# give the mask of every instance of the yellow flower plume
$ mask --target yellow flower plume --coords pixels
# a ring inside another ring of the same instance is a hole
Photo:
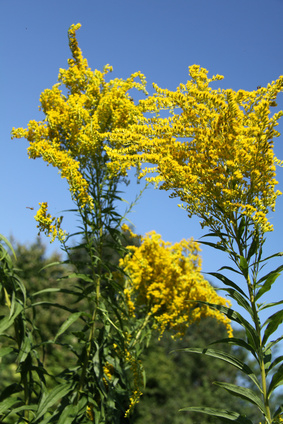
[[[228,306],[227,300],[219,296],[211,285],[202,277],[201,270],[200,248],[198,243],[193,240],[186,240],[173,244],[164,242],[159,234],[152,232],[141,238],[141,247],[129,246],[130,253],[122,260],[120,264],[129,276],[125,289],[126,298],[129,303],[129,310],[138,314],[141,308],[154,317],[154,326],[162,334],[166,329],[170,329],[178,335],[183,335],[187,327],[194,322],[206,317],[212,317],[225,324],[229,335],[233,334],[229,320],[220,312],[197,302],[201,301]]]
[[[283,112],[277,112],[272,116],[270,111],[279,92],[283,91],[283,75],[266,87],[251,91],[224,89],[213,89],[209,86],[212,82],[224,78],[218,75],[209,79],[205,69],[193,64],[189,69],[191,79],[185,84],[181,84],[174,92],[154,85],[155,93],[142,102],[144,114],[144,118],[121,133],[119,129],[111,135],[116,138],[119,131],[121,143],[117,149],[106,149],[112,160],[109,164],[112,173],[122,169],[125,173],[133,166],[140,168],[146,164],[139,176],[160,185],[161,189],[170,190],[171,196],[182,200],[181,206],[187,210],[189,216],[196,215],[200,217],[202,225],[213,227],[216,231],[221,231],[225,222],[235,221],[242,214],[263,233],[273,229],[266,216],[269,210],[274,210],[276,198],[282,193],[275,190],[277,183],[275,176],[275,165],[281,163],[274,156],[272,140],[280,134],[275,129]],[[166,110],[166,116],[160,114],[160,110]]]

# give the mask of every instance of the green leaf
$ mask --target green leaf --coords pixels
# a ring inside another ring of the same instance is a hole
[[[275,358],[273,362],[272,360],[272,362],[268,369],[268,372],[281,362],[283,362],[283,356],[278,356],[280,357]]]
[[[241,256],[240,255],[240,259],[239,266],[245,277],[246,279],[248,276],[248,270],[249,266],[247,261],[245,257]]]
[[[254,391],[248,388],[243,387],[228,383],[220,382],[215,382],[213,383],[224,389],[233,395],[241,398],[256,405],[264,415],[266,415],[266,411],[264,405],[262,401],[258,395],[254,393]]]
[[[277,270],[272,271],[260,279],[257,283],[257,284],[261,284],[264,280],[265,282],[261,287],[257,293],[255,299],[256,301],[265,293],[270,290],[272,285],[280,275],[283,268],[283,266],[281,266],[276,269]]]
[[[280,336],[280,337],[275,340],[274,339],[271,343],[270,341],[266,346],[266,349],[270,349],[278,343],[283,339],[283,336]]]
[[[253,238],[252,242],[249,249],[247,257],[247,261],[249,261],[252,256],[256,253],[260,245],[259,244],[259,237],[257,232]]]
[[[69,316],[68,318],[61,326],[58,331],[54,339],[54,343],[60,335],[64,333],[67,329],[68,328],[82,315],[82,312],[76,312]]]
[[[14,250],[10,242],[1,234],[0,235],[0,240],[3,240],[5,244],[6,244],[13,254],[13,255],[16,261],[17,259],[17,258]]]
[[[244,363],[236,357],[230,354],[221,351],[208,348],[203,349],[201,348],[186,348],[184,349],[180,349],[180,351],[183,351],[191,353],[203,354],[209,356],[220,359],[230,364],[236,368],[240,370],[250,378],[256,385],[259,389],[261,392],[262,390],[260,384],[257,378],[251,369],[248,365]]]
[[[250,315],[252,318],[253,316],[253,311],[251,307],[244,297],[236,290],[235,290],[231,288],[229,289],[224,289],[228,292],[232,299],[236,300],[238,304],[244,308]]]
[[[265,327],[268,323],[268,325],[264,333],[262,344],[264,345],[270,336],[272,334],[277,330],[278,326],[282,323],[283,319],[283,310],[279,310],[281,311],[278,311],[269,317],[265,322],[262,327]]]
[[[3,414],[7,413],[10,407],[16,403],[20,402],[19,401],[17,398],[11,397],[9,397],[4,400],[5,401],[0,402],[0,415]]]
[[[282,301],[267,303],[268,304],[264,304],[261,306],[259,308],[260,311],[271,307],[277,306],[283,303],[283,300],[280,300]]]
[[[252,353],[252,354],[257,360],[257,354],[253,347],[242,339],[233,337],[229,337],[229,338],[220,339],[213,342],[208,345],[220,344],[218,343],[232,344],[243,348],[247,350]]]
[[[77,405],[75,405],[71,404],[65,407],[63,411],[60,415],[60,417],[58,421],[55,422],[58,424],[72,424],[79,413],[80,412],[85,412],[87,404],[87,399],[86,397],[82,397]]]
[[[210,408],[206,407],[188,407],[180,410],[180,411],[197,412],[206,414],[220,418],[223,418],[238,424],[253,424],[251,420],[250,420],[246,417],[236,412],[223,409]]]
[[[220,268],[219,271],[224,270],[228,270],[236,273],[242,276],[242,273],[239,271],[229,266],[224,266]]]
[[[267,392],[268,398],[269,398],[272,393],[278,386],[282,385],[283,379],[283,363],[278,369],[273,376],[268,389],[268,394]]]
[[[272,417],[274,421],[277,417],[278,419],[280,414],[281,415],[283,412],[283,405],[278,406],[280,407],[274,412],[274,413],[273,417]]]
[[[277,253],[267,257],[257,262],[259,263],[264,262],[270,259],[275,257],[279,257],[283,256],[283,252],[277,252]]]
[[[250,323],[246,320],[237,312],[230,308],[221,305],[213,304],[203,301],[198,301],[198,303],[207,305],[213,309],[219,310],[221,312],[225,315],[231,320],[236,322],[245,328],[250,343],[252,343],[254,350],[255,348],[256,351],[259,346],[259,342],[257,334],[255,330]]]
[[[3,357],[14,351],[14,349],[9,347],[3,347],[5,348],[1,348],[0,351],[0,357]]]
[[[223,247],[224,246],[219,245],[216,243],[209,242],[205,242],[201,240],[199,240],[200,243],[206,245],[207,245],[214,248],[218,250],[225,251],[227,250]]]
[[[41,294],[50,293],[54,293],[52,292],[58,293],[56,292],[61,293],[73,294],[76,295],[81,294],[80,292],[76,292],[72,290],[57,288],[46,288],[48,289],[44,289],[30,295],[30,297],[33,297]]]
[[[245,297],[248,298],[247,296],[241,288],[232,281],[225,276],[220,273],[216,272],[209,272],[208,274],[213,276],[217,278],[219,280],[226,285],[231,287],[238,291],[240,293]]]
[[[70,383],[65,383],[67,384],[62,384],[58,385],[50,391],[48,395],[44,395],[39,403],[37,413],[35,418],[35,422],[39,422],[38,421],[48,410],[51,407],[55,404],[62,398],[68,394],[72,389],[72,384]]]
[[[24,337],[23,341],[22,342],[18,356],[18,362],[20,363],[24,362],[31,350],[32,346],[32,337],[30,333],[27,333]]]
[[[23,411],[29,410],[27,411],[36,411],[36,410],[38,406],[39,405],[22,405],[22,406],[15,408],[12,409],[10,413],[7,414],[7,417],[11,415],[12,413],[13,415]]]
[[[244,230],[246,227],[246,218],[244,215],[241,219],[239,226],[237,228],[237,236],[238,240],[240,240],[244,231]]]
[[[12,383],[12,384],[6,387],[5,388],[1,393],[0,397],[0,401],[3,401],[4,399],[11,398],[13,394],[21,392],[23,389],[23,388],[20,384],[16,383]]]
[[[15,310],[13,316],[9,317],[7,316],[3,318],[0,322],[0,334],[2,333],[14,323],[14,321],[18,315],[22,312],[23,308],[23,306],[18,302],[16,302],[16,305]]]

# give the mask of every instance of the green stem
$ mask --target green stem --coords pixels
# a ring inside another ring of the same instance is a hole
[[[96,216],[94,217],[96,220],[96,229],[98,229],[99,235],[98,251],[97,252],[99,259],[98,268],[93,257],[93,240],[89,238],[88,226],[87,221],[88,221],[87,216],[81,215],[84,223],[86,243],[88,247],[91,262],[92,276],[94,282],[96,282],[96,298],[90,324],[90,329],[84,357],[83,366],[80,379],[79,387],[74,404],[77,404],[80,398],[80,394],[83,390],[85,382],[87,368],[91,354],[92,348],[92,342],[94,338],[96,323],[97,313],[99,306],[101,291],[101,282],[102,270],[101,265],[103,245],[102,240],[103,235],[102,212],[102,206],[101,201],[102,197],[99,171],[97,171],[95,177],[91,174],[91,179],[94,189],[93,197],[96,199]],[[96,271],[96,266],[97,268],[97,274]]]
[[[261,379],[262,387],[262,394],[265,407],[266,411],[266,422],[269,424],[272,422],[271,413],[269,404],[269,400],[267,394],[267,381],[265,368],[264,357],[264,347],[262,343],[261,330],[260,321],[257,308],[256,306],[254,292],[254,288],[250,281],[250,277],[248,275],[247,282],[249,293],[250,301],[253,313],[253,319],[258,337],[259,343],[258,352],[258,360],[260,368]]]

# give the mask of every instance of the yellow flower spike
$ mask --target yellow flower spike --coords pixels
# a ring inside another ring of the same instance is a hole
[[[48,204],[45,202],[41,203],[39,203],[40,207],[35,216],[35,219],[38,223],[37,228],[41,231],[45,233],[48,237],[51,237],[51,244],[56,238],[57,237],[62,243],[65,239],[67,235],[67,233],[60,228],[62,220],[62,218],[57,218],[57,219],[53,217],[48,213],[47,214]]]
[[[60,69],[57,83],[50,89],[44,90],[40,97],[40,109],[46,117],[41,121],[30,121],[26,129],[20,128],[12,128],[12,138],[25,138],[29,141],[28,154],[31,159],[41,158],[47,163],[57,168],[62,178],[67,180],[72,198],[79,209],[88,208],[93,210],[93,202],[88,181],[90,169],[96,169],[108,162],[110,167],[106,178],[125,176],[131,164],[115,165],[111,166],[107,149],[113,150],[122,146],[127,147],[129,134],[128,129],[131,125],[135,125],[143,120],[143,103],[136,105],[129,93],[132,88],[146,93],[146,81],[143,74],[136,72],[125,80],[116,78],[109,81],[105,80],[106,74],[113,70],[109,64],[104,67],[103,72],[91,70],[78,45],[76,34],[81,25],[71,25],[68,33],[69,37],[69,44],[72,55],[68,62],[68,69]],[[45,221],[39,222],[43,219],[42,210],[37,217],[39,229],[56,237],[63,237],[56,224]],[[117,131],[113,137],[113,131]]]
[[[225,325],[230,337],[232,333],[230,322],[223,314],[206,306],[198,307],[198,300],[227,306],[228,302],[217,294],[211,285],[201,275],[200,245],[193,240],[186,240],[173,244],[164,242],[159,234],[152,232],[141,238],[141,247],[131,246],[131,252],[124,259],[120,261],[120,265],[130,277],[127,282],[126,295],[129,309],[134,307],[136,312],[141,308],[154,317],[154,326],[162,335],[166,328],[171,329],[177,335],[182,336],[187,327],[192,323],[204,317],[214,317]]]
[[[171,190],[171,196],[180,198],[189,216],[196,215],[200,217],[202,226],[207,226],[209,217],[209,225],[213,225],[215,230],[221,230],[223,223],[230,219],[231,210],[235,215],[235,220],[240,215],[249,213],[249,217],[255,226],[262,232],[270,231],[272,227],[255,213],[261,212],[266,216],[269,210],[273,210],[276,199],[281,192],[273,190],[276,184],[274,165],[283,165],[273,154],[273,139],[279,135],[275,129],[283,112],[278,112],[271,116],[270,108],[278,93],[283,90],[283,77],[280,77],[265,88],[250,92],[242,90],[215,90],[210,87],[211,82],[223,78],[219,76],[208,79],[206,70],[197,65],[189,67],[190,80],[186,84],[182,84],[174,91],[160,88],[154,83],[155,94],[142,102],[142,113],[151,112],[148,118],[143,117],[123,134],[124,143],[115,149],[107,149],[111,162],[111,170],[122,168],[125,173],[131,166],[141,169],[140,176],[166,190]],[[168,116],[162,117],[159,112],[164,109]]]

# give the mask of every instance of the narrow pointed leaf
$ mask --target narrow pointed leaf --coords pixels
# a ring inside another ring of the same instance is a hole
[[[271,335],[277,330],[278,326],[282,323],[283,319],[283,310],[279,310],[281,311],[278,311],[269,317],[265,323],[263,324],[263,328],[266,324],[267,326],[267,327],[264,333],[263,340],[263,346]]]
[[[41,418],[48,410],[51,407],[56,403],[63,397],[69,393],[72,389],[72,385],[71,383],[68,383],[64,384],[58,385],[50,391],[48,395],[43,397],[42,401],[39,404],[37,414],[35,418],[35,422],[38,422],[39,418]]]
[[[222,343],[231,344],[241,347],[247,350],[252,353],[252,354],[257,360],[257,354],[255,350],[254,350],[252,346],[243,340],[239,338],[231,337],[227,338],[225,338],[217,340],[216,341],[209,344],[210,346],[216,344]]]
[[[258,348],[259,342],[256,331],[255,330],[250,323],[246,320],[237,312],[230,308],[221,305],[213,304],[208,302],[202,301],[198,301],[198,303],[207,305],[213,309],[215,309],[221,312],[225,315],[231,320],[236,322],[245,328],[249,339],[249,341],[253,346],[255,350]]]
[[[275,389],[281,385],[283,384],[283,364],[282,364],[273,376],[268,389],[268,397],[270,397],[270,396],[274,390]]]
[[[77,292],[76,292],[72,290],[57,288],[46,288],[48,289],[44,289],[30,295],[30,297],[34,297],[41,294],[50,293],[63,293],[72,294],[76,295],[81,293]]]
[[[202,354],[223,360],[223,361],[228,363],[235,367],[235,368],[239,369],[251,379],[256,385],[259,389],[261,392],[261,387],[259,382],[255,375],[251,369],[248,365],[244,363],[236,357],[230,354],[221,351],[208,348],[203,349],[201,348],[186,348],[184,349],[179,349],[182,351],[193,353]]]
[[[237,301],[237,303],[241,306],[249,313],[252,318],[253,316],[253,311],[251,307],[247,301],[237,290],[231,289],[225,289],[233,299]]]
[[[283,363],[283,356],[280,356],[274,359],[269,367],[268,372],[281,362]]]
[[[207,245],[214,248],[218,250],[225,251],[227,250],[223,247],[215,243],[209,242],[205,242],[201,240],[199,240],[200,243],[206,245]]]
[[[270,275],[274,274],[279,273],[283,270],[283,265],[280,266],[274,270],[269,272],[269,273],[262,277],[257,283],[260,284],[264,281],[266,281]]]
[[[212,416],[220,418],[223,418],[237,424],[253,424],[251,420],[244,416],[236,412],[223,409],[210,408],[206,407],[188,407],[180,410],[180,411],[195,412],[203,413]]]
[[[0,322],[0,334],[4,332],[5,330],[11,326],[18,315],[22,312],[23,308],[23,307],[20,303],[16,302],[16,305],[15,310],[13,316],[9,318],[8,316],[4,317]]]
[[[270,259],[275,257],[279,257],[283,256],[283,252],[279,252],[275,254],[274,254],[263,259],[258,262],[259,263],[264,262]]]
[[[247,259],[247,261],[249,261],[251,257],[255,254],[259,247],[259,238],[257,232],[254,236],[248,252]]]
[[[208,274],[213,276],[215,277],[227,286],[231,287],[238,291],[240,293],[245,297],[248,298],[247,296],[241,288],[236,284],[225,276],[220,273],[216,272],[209,272]]]
[[[274,421],[277,417],[278,419],[280,414],[281,415],[283,412],[283,405],[280,405],[276,411],[275,412],[272,418],[273,418]]]
[[[82,312],[77,312],[75,313],[74,313],[69,317],[68,318],[61,326],[58,331],[55,337],[54,342],[56,341],[58,337],[64,333],[67,329],[68,328],[82,315]]]
[[[215,382],[213,383],[224,389],[233,395],[241,398],[256,405],[265,416],[267,414],[266,413],[264,405],[262,401],[258,395],[252,390],[248,388],[243,387],[228,383],[220,382]]]
[[[236,273],[240,275],[241,275],[243,274],[239,271],[229,266],[224,266],[220,268],[219,271],[224,270],[228,270]]]
[[[7,398],[1,402],[0,403],[0,415],[4,414],[8,412],[9,408],[11,408],[14,404],[19,402],[17,398],[13,397],[9,397]]]
[[[267,303],[268,304],[263,304],[259,309],[260,311],[271,307],[277,306],[281,304],[283,304],[283,300],[280,300],[282,301]]]
[[[3,347],[5,348],[1,348],[0,351],[0,357],[3,357],[14,351],[14,349],[10,347]]]
[[[4,242],[9,248],[13,254],[13,255],[15,259],[16,261],[17,259],[17,258],[14,250],[11,244],[7,239],[6,237],[1,234],[0,235],[0,240],[1,238]]]
[[[265,293],[270,290],[272,285],[280,275],[281,273],[278,269],[277,270],[272,272],[268,274],[264,284],[262,286],[259,290],[255,298],[256,301]],[[281,271],[283,268],[283,266],[282,266],[278,268],[280,268]],[[260,280],[259,283],[262,281],[264,281],[265,280]]]
[[[270,349],[277,344],[282,340],[283,340],[283,335],[281,336],[275,340],[274,339],[271,343],[270,341],[266,346],[266,349]]]
[[[246,279],[248,276],[248,270],[249,266],[247,261],[245,257],[241,256],[240,255],[240,259],[239,266],[245,277]]]

